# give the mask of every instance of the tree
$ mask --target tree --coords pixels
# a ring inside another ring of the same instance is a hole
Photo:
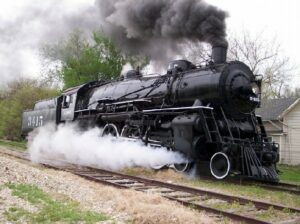
[[[257,75],[261,74],[263,77],[263,90],[262,94],[263,98],[280,98],[284,96],[284,93],[288,86],[291,76],[291,72],[296,69],[290,64],[290,59],[283,55],[280,44],[275,39],[269,40],[262,37],[262,34],[252,37],[248,32],[244,32],[241,37],[234,37],[229,39],[230,45],[228,55],[229,59],[234,60],[238,60],[243,61],[249,66],[253,73]]]
[[[43,49],[43,55],[51,62],[56,64],[60,62],[60,66],[51,67],[48,72],[47,80],[61,80],[64,84],[64,88],[67,88],[85,83],[90,81],[102,79],[103,80],[110,80],[118,77],[119,76],[123,66],[127,63],[126,57],[122,55],[120,51],[115,47],[111,40],[105,37],[103,33],[98,32],[94,32],[91,40],[89,41],[83,37],[83,33],[77,30],[70,34],[68,39],[60,44],[52,45],[46,45]]]
[[[299,98],[300,96],[300,88],[296,87],[294,90],[289,88],[286,89],[284,94],[286,97],[293,98],[297,98],[295,97]]]
[[[290,79],[291,73],[295,68],[290,63],[290,58],[283,56],[280,44],[277,43],[276,39],[270,40],[263,38],[262,34],[253,37],[246,31],[240,34],[242,36],[232,35],[229,39],[228,56],[228,60],[234,61],[235,60],[241,61],[248,65],[254,74],[263,76],[263,90],[262,94],[263,98],[278,98],[282,97],[288,88],[288,86]],[[189,42],[187,49],[187,58],[196,58],[202,61],[207,61],[211,59],[209,58],[211,49],[200,43],[193,45]],[[198,54],[198,56],[194,56]]]
[[[21,138],[21,134],[22,111],[33,108],[35,102],[42,99],[53,97],[58,95],[60,93],[55,89],[51,89],[44,86],[38,83],[37,81],[29,79],[23,79],[18,81],[14,81],[8,84],[7,88],[6,88],[0,92],[0,138],[4,138],[12,140],[17,140]]]

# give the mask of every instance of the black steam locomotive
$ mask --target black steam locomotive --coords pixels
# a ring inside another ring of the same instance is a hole
[[[174,164],[175,169],[181,172],[188,170],[192,164],[205,165],[213,176],[218,179],[222,179],[230,175],[238,175],[243,177],[272,182],[278,182],[278,173],[275,165],[279,159],[278,146],[267,137],[261,118],[255,115],[255,109],[260,105],[260,96],[261,82],[244,63],[238,61],[226,62],[226,48],[220,47],[213,47],[212,54],[212,61],[204,67],[196,66],[187,60],[179,60],[171,62],[165,75],[155,76],[143,76],[137,71],[130,71],[118,80],[114,81],[95,81],[67,90],[58,98],[37,102],[33,111],[27,111],[23,113],[22,133],[27,133],[33,129],[50,121],[58,123],[76,121],[82,126],[99,126],[104,128],[103,135],[107,134],[141,140],[146,144],[165,147],[169,150],[178,151],[185,155],[190,161],[184,164]]]

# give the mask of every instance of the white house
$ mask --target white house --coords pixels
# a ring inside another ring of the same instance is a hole
[[[256,110],[256,114],[261,116],[267,132],[270,137],[276,142],[280,145],[280,162],[284,164],[295,165],[300,165],[300,98],[284,98],[282,99],[276,99],[265,101],[263,101],[261,107]]]

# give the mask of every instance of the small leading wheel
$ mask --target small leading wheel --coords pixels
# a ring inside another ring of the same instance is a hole
[[[193,165],[193,163],[189,162],[185,163],[177,164],[174,164],[174,168],[176,171],[181,173],[189,171],[192,167]]]
[[[225,153],[221,152],[217,152],[211,157],[210,164],[210,171],[213,176],[217,179],[223,179],[228,176],[231,166],[230,161],[228,157]]]
[[[116,125],[112,124],[113,123],[109,123],[105,125],[102,133],[102,136],[108,136],[119,137],[119,133],[117,128]]]

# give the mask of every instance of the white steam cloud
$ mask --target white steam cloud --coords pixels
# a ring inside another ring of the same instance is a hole
[[[50,162],[55,163],[63,161],[69,163],[113,170],[119,170],[125,168],[137,166],[151,168],[149,167],[186,162],[186,159],[180,153],[168,151],[162,148],[154,148],[146,146],[141,142],[135,142],[122,139],[118,139],[110,136],[100,137],[102,131],[98,128],[94,128],[86,131],[81,131],[73,124],[67,124],[56,127],[53,125],[47,125],[37,129],[29,134],[29,149],[30,157],[33,162],[41,163]]]

